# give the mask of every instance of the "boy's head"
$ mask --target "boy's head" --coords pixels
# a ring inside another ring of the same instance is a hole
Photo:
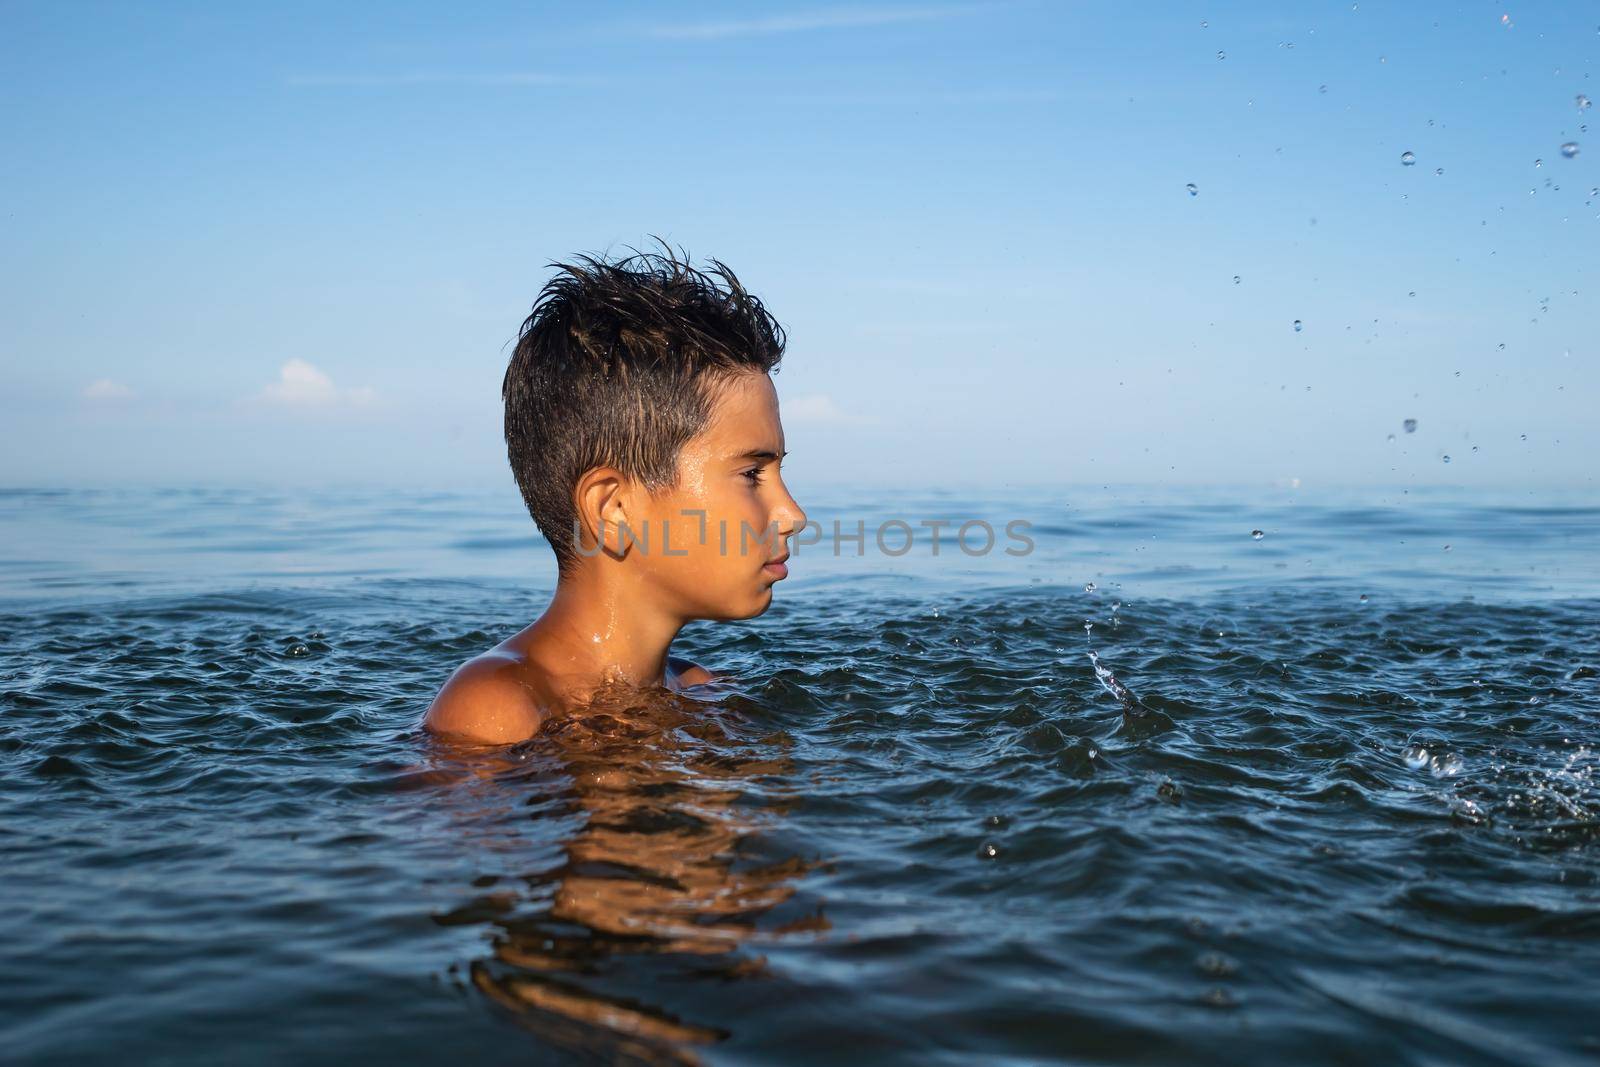
[[[724,264],[714,259],[711,275],[696,269],[667,250],[667,256],[639,253],[615,262],[580,255],[576,264],[559,264],[525,321],[504,379],[505,433],[510,464],[530,514],[554,550],[563,578],[586,566],[626,563],[629,576],[667,607],[691,618],[743,618],[766,610],[777,573],[763,564],[786,553],[786,539],[802,526],[805,517],[783,486],[777,469],[785,446],[772,379],[785,347],[784,330]]]

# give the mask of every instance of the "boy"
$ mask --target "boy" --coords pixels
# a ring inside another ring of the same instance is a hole
[[[740,619],[761,615],[771,604],[773,585],[787,574],[788,539],[805,525],[805,516],[780,479],[784,437],[771,377],[787,342],[782,328],[721,261],[711,260],[717,279],[668,254],[640,254],[612,263],[582,255],[545,285],[523,325],[502,386],[509,462],[530,514],[557,556],[558,584],[546,612],[531,625],[457,668],[434,699],[422,723],[430,732],[475,743],[506,744],[527,739],[548,719],[589,703],[602,689],[662,686],[676,690],[710,681],[709,671],[668,654],[673,637],[692,619]]]

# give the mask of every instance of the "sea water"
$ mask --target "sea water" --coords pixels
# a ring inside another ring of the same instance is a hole
[[[691,623],[674,647],[722,676],[702,691],[572,716],[526,744],[463,754],[420,734],[417,721],[450,669],[536,618],[551,590],[554,567],[512,491],[12,490],[0,495],[0,1041],[4,1060],[34,1063],[399,1062],[1013,1063],[1582,1064],[1600,1051],[1600,495],[1573,492],[1070,487],[979,492],[802,491],[823,536],[795,553],[768,614],[743,623]],[[975,520],[998,533],[990,552],[967,552],[953,534]],[[1031,550],[1008,555],[1007,521],[1023,519]]]

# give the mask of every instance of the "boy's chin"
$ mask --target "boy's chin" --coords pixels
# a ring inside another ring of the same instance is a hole
[[[771,606],[773,599],[772,588],[769,586],[755,596],[755,599],[742,605],[727,605],[711,618],[721,621],[738,621],[757,617],[767,612]]]

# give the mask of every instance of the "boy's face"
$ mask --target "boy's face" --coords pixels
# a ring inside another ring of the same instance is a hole
[[[768,374],[744,373],[718,388],[706,427],[683,446],[679,456],[677,486],[646,498],[649,551],[638,555],[635,565],[641,582],[667,608],[687,618],[734,619],[758,616],[771,605],[772,587],[785,571],[767,563],[788,554],[790,538],[804,526],[806,516],[782,483],[779,466],[785,447],[776,391]]]

